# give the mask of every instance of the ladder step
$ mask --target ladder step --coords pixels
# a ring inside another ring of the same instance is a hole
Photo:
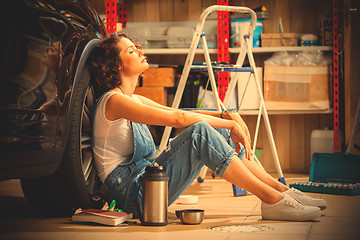
[[[215,108],[180,108],[181,110],[188,111],[202,110],[207,111],[219,111]],[[228,111],[237,111],[240,109],[234,108],[228,108]]]
[[[241,67],[240,65],[226,64],[219,63],[215,62],[214,62],[211,64],[214,72],[253,72],[253,69],[250,67]],[[191,67],[191,71],[199,72],[203,72],[207,71],[207,66],[205,62],[200,62],[202,63],[193,63],[193,65]]]
[[[224,67],[214,66],[212,67],[214,72],[253,72],[252,68],[248,67]],[[191,71],[198,72],[207,72],[207,67],[205,66],[201,67],[197,66],[192,66]]]

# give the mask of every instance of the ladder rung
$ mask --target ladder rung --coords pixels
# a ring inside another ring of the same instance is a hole
[[[230,65],[226,66],[212,66],[214,72],[253,72],[252,68],[250,67],[240,67],[233,65]],[[207,66],[201,66],[193,65],[191,69],[191,71],[199,72],[203,72],[207,71]]]
[[[218,109],[214,108],[180,108],[181,110],[188,111],[200,110],[209,111],[218,111]],[[235,110],[237,111],[240,109],[234,108],[229,108],[226,110],[231,111]]]

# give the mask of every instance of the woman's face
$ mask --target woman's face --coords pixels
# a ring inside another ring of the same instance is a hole
[[[44,52],[42,60],[41,60],[43,64],[45,64],[48,68],[56,73],[58,72],[59,56],[59,50],[61,45],[60,42],[55,42],[50,46],[45,48],[45,52]],[[60,62],[61,60],[62,54],[60,54]]]
[[[139,75],[145,71],[149,66],[142,50],[137,48],[133,42],[127,38],[121,38],[121,39],[118,43],[118,47],[121,49],[120,54],[120,58],[122,61],[122,66],[120,66],[120,73],[126,76]]]

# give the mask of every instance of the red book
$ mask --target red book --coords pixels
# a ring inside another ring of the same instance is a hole
[[[134,214],[130,213],[122,212],[110,211],[95,209],[78,209],[72,217],[72,221],[77,222],[90,222],[97,223],[105,225],[116,226],[132,218]]]

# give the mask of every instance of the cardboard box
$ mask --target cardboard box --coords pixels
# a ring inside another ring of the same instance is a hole
[[[299,35],[296,33],[262,33],[261,36],[261,47],[269,47],[288,46],[298,46],[298,39]]]
[[[144,74],[142,85],[144,87],[174,87],[175,85],[175,69],[173,68],[164,68],[160,67],[158,68],[150,68],[145,71]]]
[[[250,73],[248,72],[238,72],[239,77],[238,82],[238,106],[239,110],[248,110],[259,109],[260,105],[260,96],[258,92],[257,86],[255,81],[254,74],[251,74],[250,79],[249,78]],[[258,80],[260,85],[260,88],[262,88],[262,72],[263,68],[261,67],[256,67],[256,71],[258,76]]]
[[[167,92],[166,88],[162,87],[137,87],[134,93],[148,98],[158,103],[166,106],[167,104]]]
[[[267,108],[274,110],[324,110],[329,109],[329,67],[326,65],[320,65],[316,66],[265,66],[264,71],[264,97]]]

